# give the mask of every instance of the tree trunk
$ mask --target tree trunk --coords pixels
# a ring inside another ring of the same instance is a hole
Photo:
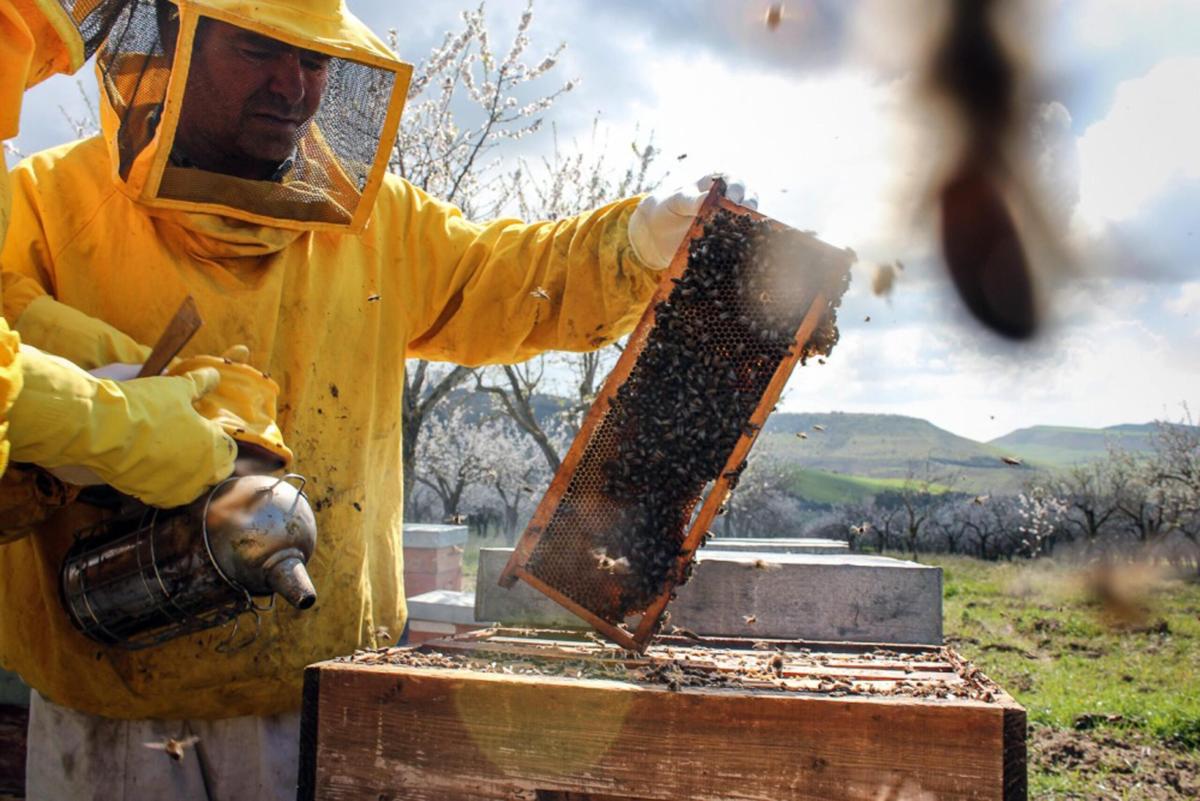
[[[410,519],[408,510],[416,475],[415,466],[417,446],[423,423],[439,403],[471,373],[469,369],[457,366],[430,386],[426,387],[429,362],[419,359],[411,371],[406,368],[402,415],[402,477],[405,508],[405,519]]]

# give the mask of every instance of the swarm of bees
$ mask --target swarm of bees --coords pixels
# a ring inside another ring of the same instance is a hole
[[[688,266],[665,300],[654,306],[655,325],[649,332],[639,357],[625,382],[619,387],[592,439],[613,442],[612,455],[599,466],[599,488],[606,502],[600,530],[591,532],[591,553],[600,572],[619,585],[619,593],[600,591],[577,601],[608,619],[620,619],[645,609],[671,583],[683,583],[689,576],[693,561],[679,559],[693,511],[708,484],[722,476],[732,490],[743,466],[722,473],[737,441],[758,431],[750,419],[781,362],[795,350],[795,334],[817,288],[824,289],[826,297],[841,298],[848,276],[832,264],[827,274],[815,269],[802,281],[778,281],[778,261],[767,252],[787,252],[777,238],[799,234],[773,229],[771,223],[721,209],[708,220],[701,235],[690,243]],[[550,585],[583,593],[577,564],[554,556],[555,533],[579,526],[578,512],[571,505],[567,493],[526,565]],[[838,336],[832,308],[801,356],[829,353]],[[582,481],[580,463],[572,482]]]

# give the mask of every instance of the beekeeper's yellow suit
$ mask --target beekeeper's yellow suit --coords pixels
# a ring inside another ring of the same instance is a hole
[[[195,413],[190,402],[215,388],[219,374],[209,369],[194,372],[181,380],[156,378],[123,384],[93,378],[72,364],[28,346],[22,348],[18,334],[0,316],[0,476],[6,475],[9,459],[50,467],[87,467],[92,474],[152,504],[170,506],[186,503],[232,470],[235,442],[214,423],[209,423]],[[69,12],[56,0],[0,0],[0,140],[17,135],[23,91],[53,74],[78,70],[88,51],[79,29],[86,28],[98,37],[111,23],[125,0],[87,0],[71,3]],[[0,541],[28,533],[30,523],[46,516],[51,496],[57,504],[71,497],[67,487],[32,473],[11,471],[0,486]],[[11,209],[11,192],[6,164],[0,164],[0,244],[5,240]],[[81,324],[74,333],[79,339],[93,342],[106,335],[103,326],[74,316]],[[127,361],[143,361],[148,351],[130,340],[118,349]],[[36,498],[38,508],[19,508]]]
[[[414,357],[472,365],[520,361],[548,349],[580,350],[601,347],[633,328],[658,278],[633,256],[626,229],[638,199],[624,200],[563,221],[531,224],[506,219],[479,225],[380,168],[335,155],[345,136],[329,129],[351,112],[344,109],[311,127],[295,153],[300,162],[275,186],[242,186],[168,160],[166,135],[175,124],[172,106],[130,100],[130,91],[146,91],[146,80],[133,82],[119,54],[100,54],[105,81],[105,135],[37,154],[13,170],[14,214],[1,259],[9,284],[5,312],[31,332],[60,336],[39,317],[52,307],[42,292],[145,343],[156,336],[184,293],[194,296],[206,322],[187,352],[218,352],[228,342],[242,342],[281,388],[278,420],[317,514],[320,541],[309,565],[320,600],[303,613],[276,605],[251,646],[227,655],[213,649],[226,632],[206,632],[137,653],[103,647],[78,635],[59,606],[58,568],[75,530],[97,517],[87,506],[71,506],[32,537],[0,548],[0,658],[43,695],[61,705],[112,718],[207,718],[270,714],[298,706],[303,666],[400,635],[406,616],[402,577],[402,404],[404,360]],[[392,107],[371,117],[385,143],[376,153],[386,159],[407,72],[336,0],[309,0],[281,5],[210,0],[182,5],[177,70],[196,26],[189,13],[205,14],[300,45],[309,43],[376,69],[376,97],[391,93]],[[84,363],[118,358],[90,343],[67,355]],[[321,207],[305,206],[303,222],[286,214],[314,198]],[[143,57],[143,70],[160,69]]]

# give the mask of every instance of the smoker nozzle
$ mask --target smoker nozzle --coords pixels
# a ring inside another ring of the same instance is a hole
[[[266,576],[269,587],[294,607],[300,610],[306,610],[315,604],[317,597],[315,588],[302,560],[298,555],[289,554],[268,568]]]

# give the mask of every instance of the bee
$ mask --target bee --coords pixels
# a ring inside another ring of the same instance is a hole
[[[886,297],[890,296],[894,288],[896,277],[896,270],[892,265],[886,264],[876,266],[872,280],[872,290],[873,294],[879,297]]]
[[[630,562],[627,557],[621,557],[617,559],[612,558],[602,549],[596,549],[592,553],[599,569],[605,572],[612,574],[624,575],[629,573],[631,568]]]
[[[748,625],[752,625],[756,624],[757,620],[756,615],[744,615],[743,618],[744,622]]]
[[[801,439],[806,440],[808,437],[807,433],[803,432],[797,432],[796,437]]]
[[[536,286],[530,293],[530,296],[540,300],[549,300],[550,296],[545,289],[540,286]]]
[[[814,424],[812,427],[814,431],[823,432],[827,429],[822,425],[818,424]]]
[[[782,653],[776,652],[772,657],[769,663],[769,666],[772,672],[777,676],[782,676],[785,661]]]
[[[380,301],[381,297],[378,293],[374,293],[369,295],[367,299],[368,302],[376,302]]]
[[[196,744],[200,738],[196,736],[190,736],[179,739],[168,736],[163,742],[157,742],[143,743],[144,747],[151,749],[164,751],[170,758],[176,761],[180,761],[183,759],[186,749]]]
[[[973,502],[976,505],[982,505],[990,499],[990,495],[979,495],[974,497]]]
[[[1006,455],[1001,457],[1001,461],[1008,465],[1013,466],[1021,466],[1023,463],[1021,459],[1016,457]]]
[[[760,558],[753,561],[750,566],[755,570],[768,571],[773,571],[781,569],[782,566],[778,564],[769,562]]]
[[[773,3],[768,8],[765,17],[765,23],[768,29],[772,31],[776,30],[781,24],[783,17],[783,3]]]
[[[694,632],[685,628],[677,626],[671,626],[670,634],[674,636],[679,636],[697,642],[703,642],[702,638]]]
[[[864,322],[867,323],[868,323],[871,321],[871,317],[872,316],[868,315],[864,318]]]

